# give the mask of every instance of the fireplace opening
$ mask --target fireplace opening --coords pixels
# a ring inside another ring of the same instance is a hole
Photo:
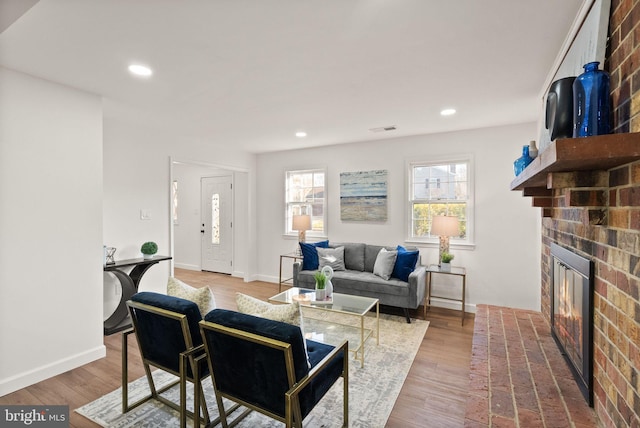
[[[593,380],[592,376],[593,366],[593,289],[594,267],[593,262],[567,249],[552,243],[551,248],[552,263],[551,268],[551,333],[569,366],[578,385],[589,406],[593,407]]]

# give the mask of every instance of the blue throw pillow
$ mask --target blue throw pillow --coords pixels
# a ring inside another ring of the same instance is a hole
[[[403,281],[408,281],[409,276],[414,270],[418,260],[419,256],[419,251],[407,251],[403,246],[397,245],[397,256],[392,275],[392,277],[399,279]]]
[[[300,242],[299,243],[303,257],[302,266],[302,270],[317,270],[319,266],[319,261],[318,254],[316,249],[317,247],[324,248],[328,248],[329,244],[329,240],[309,244]]]

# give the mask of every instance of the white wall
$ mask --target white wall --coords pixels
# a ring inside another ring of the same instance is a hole
[[[142,243],[150,240],[158,243],[158,254],[173,255],[171,247],[179,242],[171,243],[171,227],[170,192],[172,160],[195,164],[208,164],[234,171],[234,175],[239,176],[235,196],[237,209],[245,214],[238,226],[243,232],[238,231],[235,237],[237,250],[234,254],[237,276],[250,276],[251,266],[255,266],[250,248],[255,248],[255,233],[244,233],[245,230],[255,230],[254,215],[250,214],[251,200],[255,191],[254,185],[255,155],[220,148],[216,144],[190,140],[157,132],[137,125],[114,120],[107,116],[104,127],[104,244],[118,248],[115,260],[141,257],[139,250]],[[165,292],[168,277],[171,273],[173,263],[162,262],[147,271],[140,284],[140,290]],[[140,209],[149,211],[151,219],[140,220]],[[111,278],[104,278],[109,286],[115,281]]]
[[[102,109],[100,97],[18,73],[0,67],[0,198],[2,208],[0,214],[0,396],[104,356],[102,301]]]
[[[404,244],[406,221],[406,161],[415,157],[426,159],[430,157],[467,153],[473,154],[475,162],[475,249],[451,247],[456,256],[453,264],[467,267],[467,310],[473,311],[475,304],[484,303],[539,310],[540,306],[540,252],[539,209],[531,208],[530,201],[518,192],[509,191],[509,185],[513,178],[513,161],[521,155],[521,146],[526,144],[536,132],[536,123],[467,131],[399,138],[366,143],[359,143],[320,148],[263,154],[258,156],[257,204],[259,208],[258,225],[258,271],[262,280],[274,282],[278,281],[279,255],[296,249],[297,239],[283,236],[284,196],[284,174],[286,170],[319,167],[327,167],[328,233],[330,241],[357,242],[389,245]],[[382,224],[344,222],[340,221],[339,198],[339,175],[342,171],[388,169],[388,221]],[[437,262],[437,246],[425,246],[420,248],[423,264]],[[449,290],[443,289],[437,294],[459,294],[459,289]],[[457,307],[440,302],[442,306]]]

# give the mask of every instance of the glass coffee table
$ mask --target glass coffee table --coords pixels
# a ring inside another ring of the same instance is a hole
[[[343,340],[348,340],[350,351],[354,352],[354,356],[364,367],[365,355],[365,343],[373,334],[373,325],[370,329],[365,326],[365,316],[375,305],[375,332],[376,344],[379,344],[379,303],[378,299],[360,296],[355,296],[337,293],[333,293],[331,302],[315,302],[315,290],[293,287],[270,298],[269,302],[282,303],[288,303],[299,302],[303,314],[305,338],[332,345],[337,345]],[[353,325],[348,322],[355,317],[359,318],[359,325]]]

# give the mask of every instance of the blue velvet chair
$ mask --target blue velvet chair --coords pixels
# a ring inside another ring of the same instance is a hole
[[[221,423],[224,428],[228,428],[227,415],[231,412],[224,409],[222,399],[225,398],[249,408],[232,422],[231,426],[251,411],[255,410],[284,423],[286,427],[302,427],[302,421],[339,378],[343,376],[343,426],[348,426],[348,345],[346,341],[336,347],[307,340],[306,347],[300,328],[289,324],[222,309],[215,309],[206,315],[200,326],[210,372],[212,377]],[[196,413],[196,423],[200,416]]]
[[[133,324],[133,328],[124,332],[122,338],[122,408],[124,413],[153,398],[158,400],[180,412],[180,426],[185,428],[187,415],[193,416],[193,412],[188,412],[186,406],[186,382],[192,382],[196,388],[201,388],[201,380],[210,375],[205,363],[200,369],[196,368],[197,358],[204,350],[198,324],[202,319],[198,306],[194,302],[153,292],[141,292],[134,295],[127,303]],[[135,333],[151,394],[129,405],[128,388],[128,335]],[[180,378],[161,389],[156,388],[151,372],[151,366],[166,371]],[[175,403],[159,395],[180,382],[180,403]],[[201,404],[205,421],[209,423],[209,416],[205,401],[198,401],[197,406]]]

